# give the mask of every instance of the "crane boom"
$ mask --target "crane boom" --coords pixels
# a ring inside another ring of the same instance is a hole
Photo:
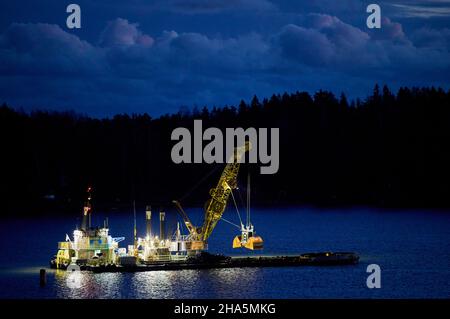
[[[196,227],[193,225],[188,216],[184,210],[179,202],[180,201],[174,200],[172,202],[176,207],[182,217],[185,224],[190,234],[192,240],[199,240],[199,235]]]
[[[216,187],[210,190],[210,195],[211,197],[207,202],[205,206],[205,217],[203,225],[201,229],[201,240],[206,241],[210,236],[217,223],[221,218],[227,204],[227,201],[232,190],[237,188],[237,177],[239,170],[241,158],[252,147],[250,142],[246,142],[245,145],[235,148],[234,152],[223,171]]]
[[[190,250],[204,250],[207,246],[207,240],[210,236],[217,223],[221,218],[223,213],[225,210],[228,199],[232,190],[237,188],[237,177],[242,157],[252,147],[250,142],[246,142],[245,145],[235,148],[233,154],[228,161],[223,171],[216,187],[210,190],[210,194],[211,198],[206,202],[204,222],[201,227],[194,226],[178,201],[174,200],[173,203],[182,217],[185,224],[190,234]]]

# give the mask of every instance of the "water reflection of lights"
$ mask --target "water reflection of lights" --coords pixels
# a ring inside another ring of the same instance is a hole
[[[95,274],[83,271],[77,271],[69,272],[62,270],[58,270],[55,272],[56,286],[57,294],[58,298],[120,298],[121,296],[120,290],[122,277],[121,274],[113,273]]]
[[[122,298],[121,290],[123,279],[123,275],[119,273],[103,273],[99,274],[92,274],[95,278],[96,282],[101,290],[106,293],[106,298]]]
[[[236,291],[244,291],[248,289],[252,290],[257,288],[261,281],[262,272],[260,268],[225,268],[221,269],[212,269],[202,272],[202,280],[212,293],[211,298],[236,298]],[[251,297],[245,295],[245,292],[241,297]],[[241,289],[247,287],[243,290]]]
[[[145,272],[135,273],[132,279],[132,287],[136,294],[137,298],[173,298],[171,281],[172,276],[171,276],[170,272],[162,271],[153,271],[151,272]]]
[[[209,291],[208,298],[218,298],[227,297],[227,292],[233,292],[229,297],[236,296],[234,292],[242,290],[242,287],[255,287],[259,285],[257,283],[263,275],[260,269],[256,268],[234,268],[230,269],[191,270],[167,271],[160,271],[142,272],[133,274],[132,283],[132,287],[137,298],[177,298],[177,296],[192,296],[192,288],[202,286],[204,291]]]
[[[190,291],[199,279],[199,275],[200,271],[196,270],[178,270],[176,271],[154,271],[134,273],[132,280],[132,286],[137,298],[176,298],[176,296],[185,295],[189,295]]]
[[[82,284],[82,279],[83,275],[82,275],[81,271],[75,271],[71,272],[67,272],[69,273],[66,275],[66,283],[68,288],[73,289],[77,289],[81,288]]]
[[[208,291],[208,298],[223,298],[236,296],[236,291],[240,291],[244,287],[252,287],[257,289],[258,282],[264,274],[257,268],[234,268],[230,269],[190,270],[166,271],[154,271],[131,273],[106,273],[96,274],[89,272],[68,272],[60,270],[55,272],[57,294],[57,298],[153,298],[172,299],[181,296],[193,296],[193,287],[202,287],[203,291]],[[131,281],[130,285],[124,285]]]
[[[85,286],[89,285],[88,280],[86,277],[86,273],[79,271],[68,272],[64,270],[56,270],[55,275],[57,294],[59,298],[83,298],[85,294]]]

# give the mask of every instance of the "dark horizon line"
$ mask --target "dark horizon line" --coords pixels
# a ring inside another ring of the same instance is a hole
[[[12,109],[18,113],[30,116],[34,113],[43,113],[55,115],[71,115],[77,117],[77,118],[103,120],[110,120],[117,116],[142,116],[147,115],[153,120],[157,120],[177,115],[184,114],[182,108],[186,107],[191,114],[196,109],[199,111],[206,109],[210,111],[217,109],[233,108],[237,109],[242,102],[249,106],[253,99],[257,98],[259,102],[268,101],[274,96],[281,97],[284,95],[307,94],[314,100],[315,93],[329,93],[339,100],[344,96],[349,106],[354,104],[357,108],[359,103],[363,103],[368,101],[372,95],[369,93],[364,98],[360,97],[353,98],[349,100],[347,94],[342,91],[338,97],[332,90],[324,89],[319,89],[313,93],[306,91],[302,91],[298,90],[289,92],[285,91],[282,93],[272,93],[269,98],[267,96],[261,99],[255,94],[253,96],[247,103],[243,98],[237,105],[231,105],[225,104],[220,106],[214,105],[204,105],[200,107],[195,104],[191,106],[181,105],[180,104],[178,112],[170,112],[164,113],[158,116],[152,116],[148,111],[140,112],[122,112],[109,116],[96,116],[83,113],[71,108],[64,110],[57,110],[49,108],[35,108],[27,111],[23,106],[16,106],[10,105],[7,101],[3,101],[1,107],[6,107]],[[429,85],[431,86],[400,86],[395,95],[397,95],[400,90],[404,89],[415,90],[441,90],[450,95],[450,89],[447,90],[440,86]],[[392,92],[387,84],[379,85],[379,83],[375,83],[373,90],[386,88],[392,93]]]

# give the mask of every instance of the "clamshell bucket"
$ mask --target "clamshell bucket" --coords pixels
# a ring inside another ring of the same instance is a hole
[[[242,241],[242,235],[239,235],[234,238],[233,243],[233,248],[246,248],[252,250],[256,250],[263,249],[263,239],[259,236],[252,236],[247,239],[247,241]]]

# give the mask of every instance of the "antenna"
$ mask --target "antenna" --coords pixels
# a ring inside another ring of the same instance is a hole
[[[133,208],[134,224],[134,246],[136,249],[137,245],[137,236],[136,219],[136,213],[135,200],[133,200]]]
[[[91,192],[92,188],[89,186],[87,190],[88,194],[88,199],[87,197],[88,203],[88,210],[89,230],[92,226],[91,221],[91,209],[92,211],[91,202],[92,197]]]

